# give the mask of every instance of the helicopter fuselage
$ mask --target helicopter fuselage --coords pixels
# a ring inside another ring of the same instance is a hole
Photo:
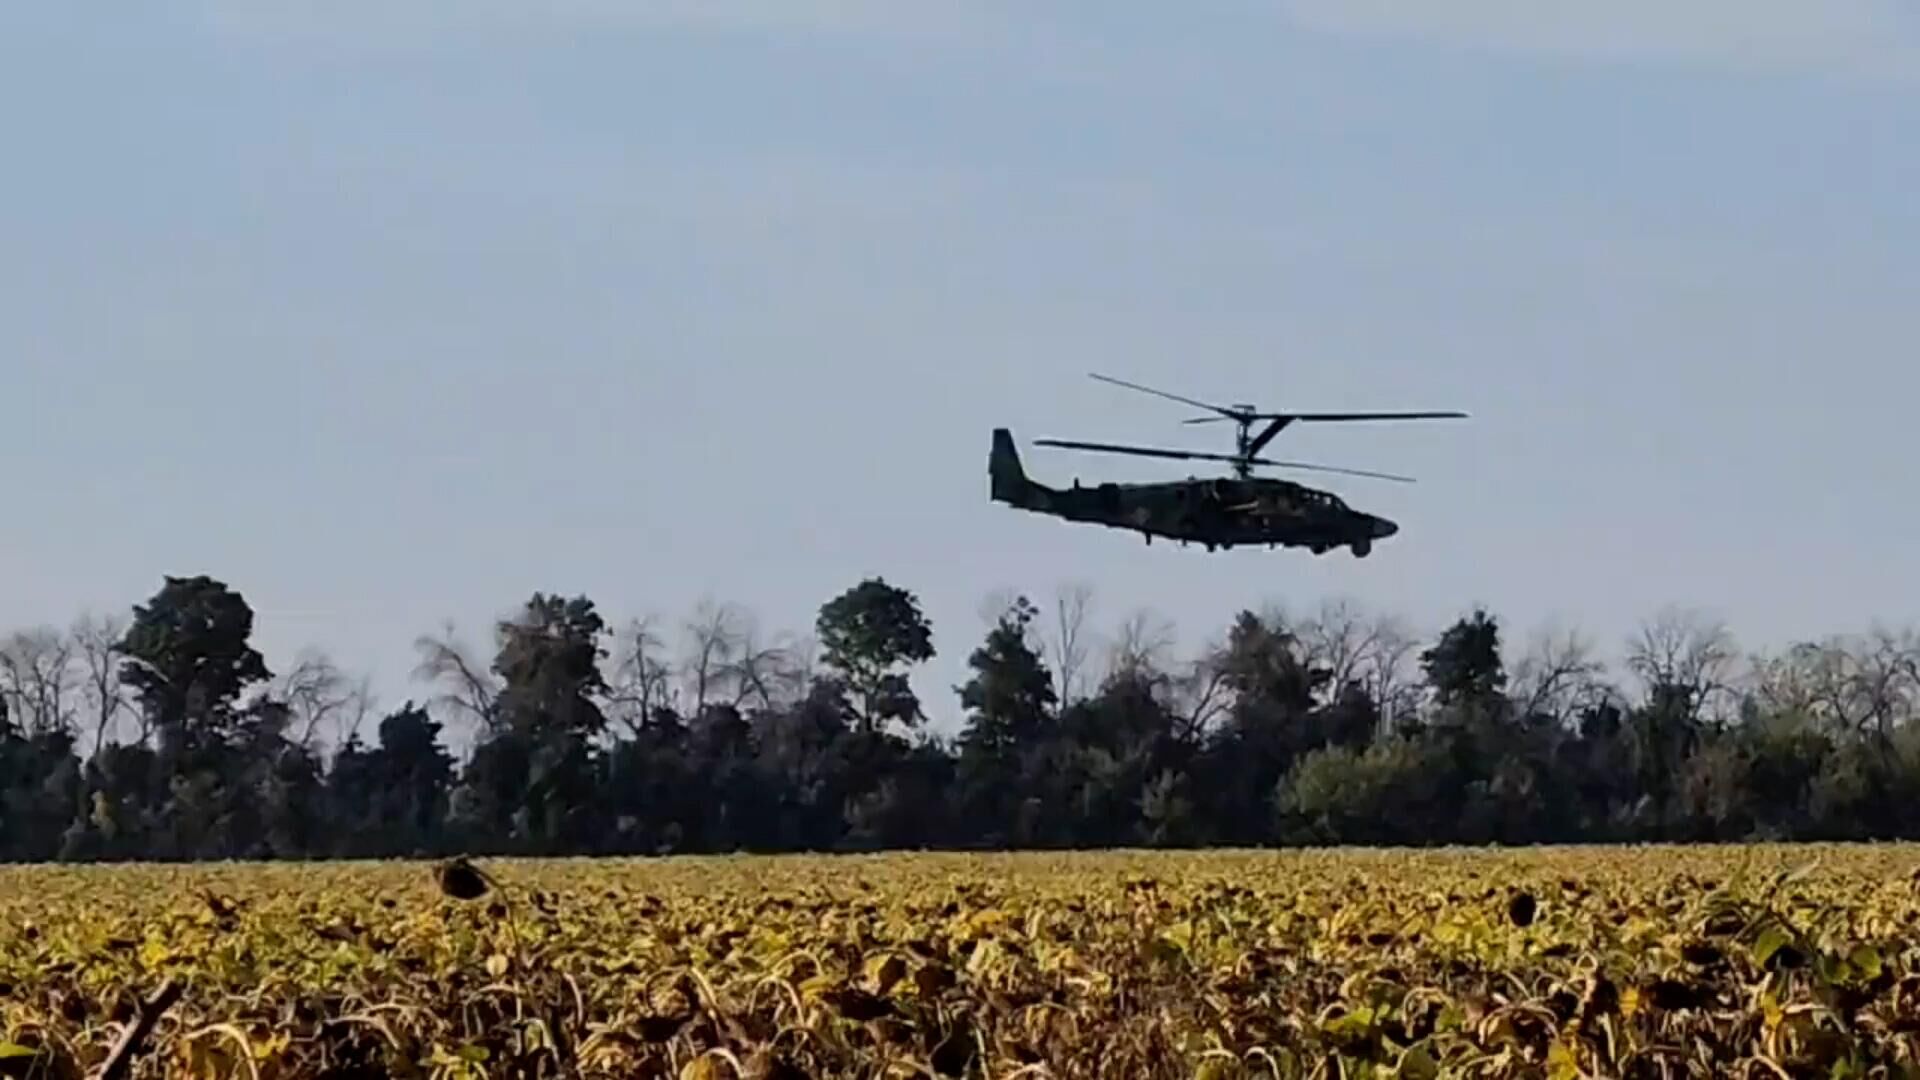
[[[1356,556],[1368,555],[1374,542],[1395,535],[1399,527],[1388,519],[1353,509],[1332,493],[1289,481],[1259,477],[1190,478],[1176,481],[1082,484],[1059,488],[1033,481],[1024,471],[1009,431],[996,428],[990,462],[991,498],[1012,507],[1076,522],[1093,523],[1140,533],[1150,544],[1155,536],[1183,544],[1201,544],[1210,550],[1249,546],[1308,548],[1317,554],[1338,547],[1350,547]]]

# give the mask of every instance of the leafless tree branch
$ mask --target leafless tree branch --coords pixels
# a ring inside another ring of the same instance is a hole
[[[724,693],[730,667],[737,662],[742,640],[740,627],[741,615],[733,606],[704,599],[682,627],[686,637],[686,659],[678,666],[691,700],[689,715],[699,716],[717,695]]]
[[[1643,623],[1636,636],[1628,643],[1627,666],[1642,682],[1643,691],[1649,695],[1661,689],[1684,694],[1695,717],[1707,717],[1714,712],[1714,703],[1732,693],[1737,653],[1732,636],[1723,623],[1700,612],[1669,607]]]
[[[299,654],[292,665],[274,681],[271,692],[289,711],[291,741],[310,752],[324,744],[337,748],[357,732],[374,706],[370,682],[367,678],[353,679],[322,650],[309,648]]]
[[[1754,696],[1759,705],[1777,715],[1795,714],[1840,733],[1873,733],[1885,740],[1897,726],[1911,722],[1920,708],[1920,637],[1910,630],[1900,634],[1878,626],[1861,635],[1841,636],[1794,644],[1781,655],[1755,659]]]
[[[1370,646],[1366,653],[1362,667],[1367,687],[1381,710],[1381,722],[1384,733],[1395,730],[1402,718],[1417,715],[1424,693],[1417,665],[1417,656],[1420,645],[1419,637],[1396,615],[1383,613],[1373,619],[1369,636]]]
[[[793,663],[792,653],[787,647],[777,644],[762,646],[758,622],[749,616],[742,616],[737,634],[737,654],[724,665],[723,674],[734,686],[732,703],[736,709],[753,705],[763,709],[773,709],[788,703],[787,690],[795,683],[788,673]]]
[[[655,617],[645,616],[631,620],[617,636],[613,652],[614,670],[609,681],[610,717],[637,736],[657,710],[669,705],[674,669],[664,658],[665,643],[655,627]]]
[[[1232,704],[1227,689],[1227,669],[1224,646],[1216,643],[1205,648],[1185,666],[1179,677],[1171,680],[1175,703],[1174,710],[1179,720],[1176,737],[1190,742],[1201,737],[1221,714]]]
[[[120,682],[118,644],[126,630],[127,620],[114,616],[95,616],[88,614],[76,619],[69,632],[77,653],[92,732],[92,754],[98,755],[123,710],[131,713],[139,725],[139,741],[145,743],[150,737],[145,721],[137,709],[131,708],[125,688]]]
[[[464,645],[456,638],[452,624],[444,624],[440,637],[424,635],[416,639],[415,646],[421,658],[414,671],[414,678],[443,685],[447,688],[433,700],[444,706],[471,717],[479,730],[491,730],[497,722],[499,683],[486,666],[473,659]]]
[[[12,633],[0,642],[0,696],[5,698],[11,723],[30,736],[74,732],[74,698],[83,685],[75,641],[53,628],[44,626]]]
[[[1550,625],[1537,630],[1513,671],[1511,694],[1523,715],[1545,716],[1562,725],[1570,724],[1581,711],[1598,703],[1609,692],[1604,682],[1605,664],[1595,656],[1595,645],[1576,628]]]
[[[1165,672],[1169,666],[1169,656],[1176,642],[1172,624],[1162,616],[1148,609],[1138,609],[1130,614],[1117,630],[1107,651],[1105,681],[1128,677],[1151,677]]]
[[[1056,696],[1063,706],[1083,697],[1082,673],[1087,661],[1086,623],[1090,612],[1094,588],[1086,582],[1072,582],[1059,587],[1055,593],[1049,642],[1056,682]]]

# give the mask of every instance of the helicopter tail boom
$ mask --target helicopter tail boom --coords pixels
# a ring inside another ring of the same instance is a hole
[[[1047,489],[1029,478],[1023,467],[1010,429],[996,428],[993,433],[989,465],[992,499],[1016,506],[1026,506],[1036,502],[1036,496],[1045,494]]]

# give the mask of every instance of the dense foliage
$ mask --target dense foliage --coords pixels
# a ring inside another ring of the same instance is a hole
[[[10,1076],[93,1076],[126,1029],[139,1075],[223,1078],[564,1076],[685,1078],[1089,1076],[1164,1077],[1794,1077],[1915,1076],[1920,1064],[1920,955],[1915,848],[1894,846],[1534,849],[1522,851],[921,854],[453,862],[438,869],[416,862],[12,868],[0,875],[0,1072]]]
[[[1128,621],[1097,656],[1085,592],[1064,591],[1045,613],[1020,595],[995,604],[954,702],[964,720],[954,738],[933,738],[916,669],[934,656],[932,628],[909,589],[874,578],[823,603],[807,642],[766,639],[740,611],[710,606],[690,621],[678,650],[648,621],[612,628],[589,598],[537,594],[495,628],[493,657],[476,658],[450,634],[420,639],[420,675],[440,692],[381,713],[355,682],[316,652],[278,671],[252,646],[253,613],[237,589],[203,575],[168,579],[128,617],[25,631],[0,641],[0,857],[10,861],[759,851],[1391,843],[1890,838],[1920,835],[1920,637],[1881,630],[1745,657],[1722,627],[1682,612],[1656,616],[1628,646],[1617,680],[1577,634],[1545,634],[1516,650],[1496,617],[1476,610],[1427,639],[1337,603],[1305,617],[1241,611],[1218,641],[1182,659],[1148,618]]]

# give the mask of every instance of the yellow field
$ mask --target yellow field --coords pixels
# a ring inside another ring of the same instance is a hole
[[[1416,1075],[1791,1076],[1920,1075],[1920,931],[1913,846],[1490,851],[689,858],[651,861],[478,861],[497,885],[473,900],[448,896],[434,866],[413,863],[0,869],[0,1075],[78,1076],[96,1071],[144,1009],[159,1015],[127,1075],[172,1076],[1299,1076]],[[178,999],[147,1006],[171,979]]]

